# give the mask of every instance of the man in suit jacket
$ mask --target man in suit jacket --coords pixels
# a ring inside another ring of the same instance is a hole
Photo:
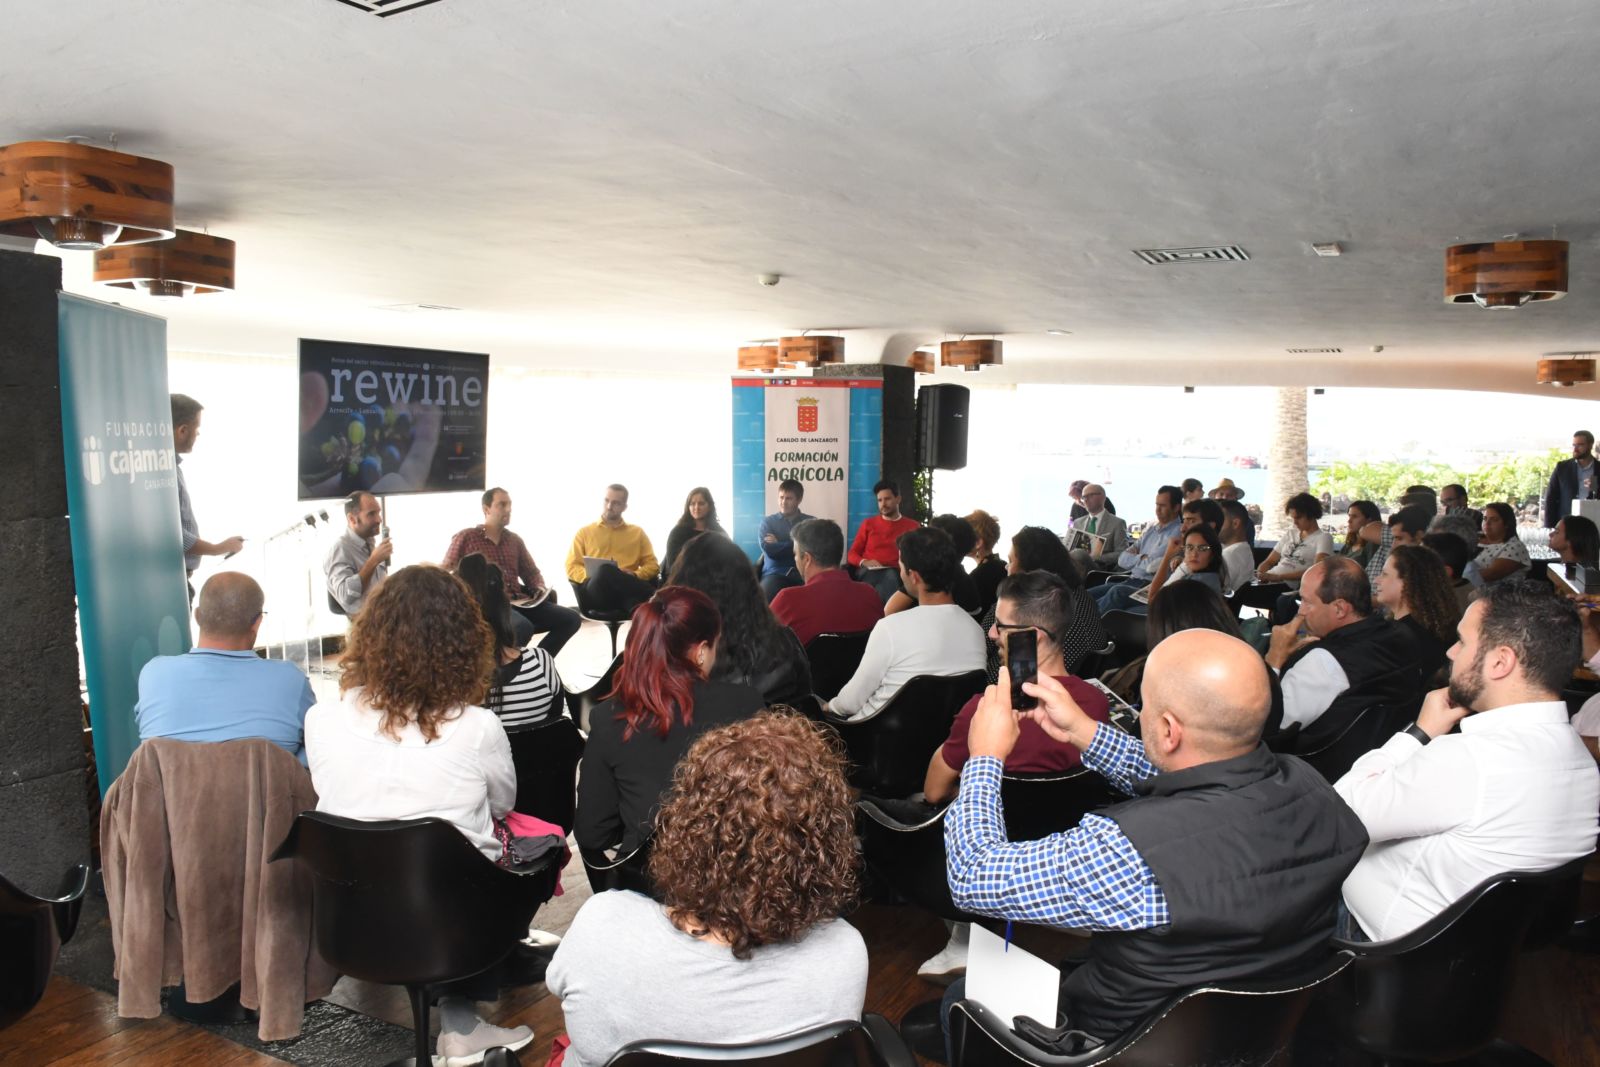
[[[1594,435],[1586,430],[1580,430],[1572,436],[1572,458],[1557,463],[1550,477],[1544,503],[1544,526],[1552,530],[1561,519],[1571,514],[1571,504],[1575,500],[1600,498],[1600,483],[1593,453]]]
[[[1128,543],[1127,523],[1108,509],[1104,486],[1091,483],[1084,487],[1082,498],[1086,513],[1071,521],[1069,529],[1106,538],[1103,550],[1093,555],[1087,547],[1073,547],[1074,538],[1070,536],[1066,539],[1072,557],[1084,573],[1091,569],[1117,570],[1117,558]]]

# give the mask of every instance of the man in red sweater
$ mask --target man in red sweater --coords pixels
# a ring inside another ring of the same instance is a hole
[[[904,517],[900,513],[901,495],[895,482],[885,479],[879,481],[874,487],[879,514],[863,521],[847,555],[847,562],[856,569],[856,577],[874,588],[885,603],[900,589],[898,537],[921,526],[916,520]]]

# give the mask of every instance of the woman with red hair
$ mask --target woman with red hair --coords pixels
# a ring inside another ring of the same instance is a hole
[[[709,680],[716,657],[722,619],[707,595],[685,587],[667,586],[634,611],[616,686],[609,698],[594,709],[579,782],[575,835],[581,849],[633,851],[645,842],[659,802],[682,755],[699,735],[710,729],[749,717],[763,707],[763,696],[751,686]]]

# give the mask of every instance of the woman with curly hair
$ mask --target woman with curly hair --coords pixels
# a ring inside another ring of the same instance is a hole
[[[1067,673],[1075,673],[1090,653],[1105,647],[1109,640],[1093,599],[1083,588],[1081,575],[1060,538],[1046,527],[1028,526],[1019,529],[1012,539],[1008,556],[1007,575],[1036,570],[1047,571],[1062,579],[1069,591],[1069,620],[1060,637],[1064,665]],[[999,648],[991,640],[988,644],[987,670],[990,683],[995,683],[999,672]],[[981,621],[986,634],[996,624],[992,605]]]
[[[973,530],[976,540],[968,554],[976,563],[970,574],[978,593],[983,612],[992,608],[997,598],[997,588],[1007,575],[1006,561],[994,553],[1000,537],[1000,528],[997,518],[980,508],[964,517]]]
[[[497,659],[495,636],[464,582],[432,565],[415,565],[393,573],[373,591],[354,621],[341,664],[340,699],[314,704],[305,718],[306,753],[321,812],[362,820],[398,820],[437,817],[450,822],[489,859],[498,861],[505,851],[492,823],[511,812],[518,789],[510,745],[499,717],[479,705],[488,690]],[[465,1060],[495,1046],[523,1048],[534,1036],[527,1026],[504,1030],[479,1019],[471,1000],[495,998],[498,986],[492,975],[448,987],[440,999],[441,1026],[438,1055]]]
[[[569,1040],[563,1067],[599,1067],[627,1043],[645,1038],[721,1044],[767,1040],[829,1022],[861,1017],[868,959],[861,935],[839,917],[855,900],[857,879],[852,797],[841,752],[821,727],[797,715],[767,712],[701,735],[682,759],[656,821],[649,872],[660,902],[627,890],[598,894],[582,906],[549,967],[547,986],[561,1001]]]
[[[754,566],[743,550],[723,534],[709,532],[691,540],[682,551],[670,577],[670,585],[696,589],[710,598],[722,620],[722,639],[718,646],[714,671],[708,676],[713,680],[749,685],[758,690],[768,704],[790,704],[810,695],[812,687],[809,664],[798,638],[773,615],[756,577]]]
[[[661,561],[661,574],[669,575],[680,552],[687,543],[702,532],[726,533],[718,519],[716,506],[708,488],[702,486],[693,488],[686,497],[683,514],[668,535],[665,551]]]
[[[1429,549],[1421,546],[1397,546],[1391,550],[1374,587],[1376,602],[1385,608],[1416,645],[1424,679],[1430,679],[1445,665],[1447,649],[1456,642],[1460,613],[1448,571],[1439,556]]]
[[[654,812],[684,751],[704,731],[751,716],[764,706],[760,692],[747,685],[710,680],[718,659],[722,620],[710,598],[695,589],[670,585],[634,610],[623,659],[612,695],[591,712],[591,730],[582,761],[574,833],[581,850],[619,849],[631,854],[649,839]]]

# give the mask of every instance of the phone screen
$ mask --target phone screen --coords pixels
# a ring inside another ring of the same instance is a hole
[[[1011,631],[1006,634],[1006,665],[1010,680],[1012,708],[1016,710],[1028,710],[1037,706],[1037,699],[1025,693],[1022,688],[1023,683],[1036,681],[1038,666],[1037,641],[1037,631],[1029,629],[1021,631]]]

